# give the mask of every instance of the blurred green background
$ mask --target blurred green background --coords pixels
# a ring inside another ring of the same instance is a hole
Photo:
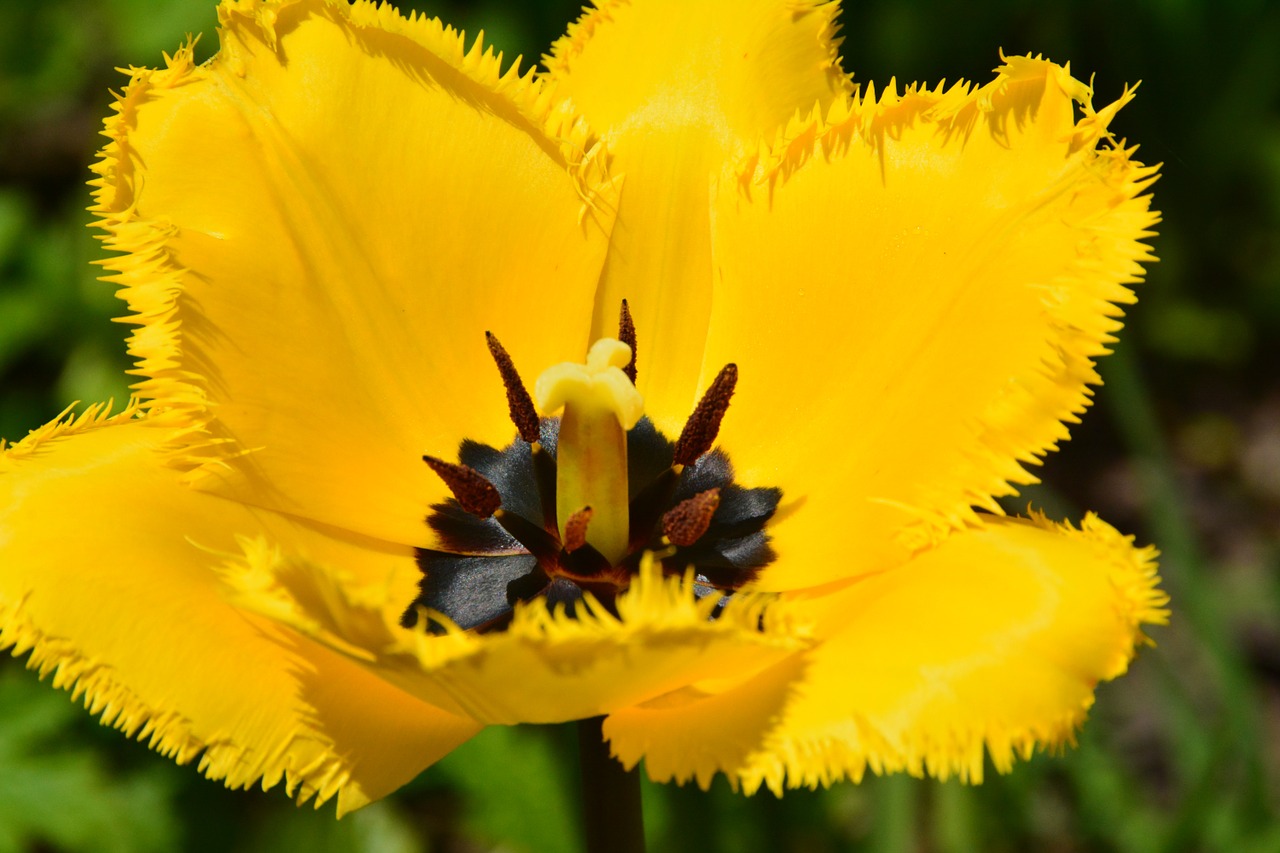
[[[687,851],[1280,851],[1280,228],[1280,3],[1257,0],[1146,0],[1142,2],[848,2],[843,54],[857,81],[989,79],[1000,49],[1070,61],[1077,76],[1096,74],[1097,105],[1118,97],[1125,83],[1144,82],[1112,129],[1142,145],[1141,160],[1166,164],[1155,195],[1165,219],[1155,244],[1162,261],[1152,269],[1119,350],[1102,367],[1107,386],[1071,443],[1045,466],[1045,484],[1026,495],[1054,516],[1078,518],[1086,507],[1160,548],[1175,616],[1125,679],[1105,686],[1077,747],[1062,758],[1043,756],[975,788],[893,777],[776,798],[648,785],[645,792],[651,851]],[[0,850],[112,851],[227,850],[393,851],[578,851],[573,731],[560,728],[491,729],[392,797],[335,824],[331,810],[296,809],[281,792],[230,792],[108,730],[10,659],[0,662]],[[88,171],[119,65],[154,64],[188,32],[205,32],[202,57],[214,49],[214,0],[5,0],[0,3],[0,434],[15,440],[56,414],[70,400],[125,399],[123,327],[107,321],[121,309],[89,263],[102,253],[85,228]],[[537,57],[578,11],[576,0],[398,4],[437,14],[515,54]]]

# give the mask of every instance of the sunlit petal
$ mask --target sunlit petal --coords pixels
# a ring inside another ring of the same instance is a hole
[[[824,784],[842,778],[860,779],[868,768],[877,773],[900,771],[981,781],[985,753],[1000,772],[1009,770],[1015,758],[1068,742],[1092,704],[1096,683],[1122,675],[1143,637],[1142,625],[1166,622],[1165,597],[1157,588],[1152,549],[1135,549],[1131,541],[1091,515],[1080,530],[1034,521],[990,519],[976,530],[956,535],[906,565],[825,591],[797,595],[801,613],[813,618],[822,642],[799,661],[789,661],[739,685],[702,692],[688,691],[612,715],[605,730],[616,752],[629,764],[644,755],[649,774],[659,781],[695,778],[705,786],[715,768],[746,789]],[[730,708],[741,708],[755,726],[714,725]]]
[[[514,433],[483,333],[492,329],[527,373],[580,355],[587,345],[592,296],[600,270],[611,207],[594,190],[593,141],[550,106],[539,83],[500,68],[501,60],[434,21],[401,19],[388,4],[305,1],[225,3],[220,10],[222,48],[210,62],[197,66],[184,48],[161,71],[136,70],[108,125],[96,206],[109,248],[127,253],[106,262],[140,326],[130,344],[145,378],[139,388],[155,405],[188,416],[174,439],[176,462],[200,488],[398,542],[425,544],[424,511],[443,489],[419,459],[423,453],[452,454],[463,436],[505,444]]]
[[[628,298],[641,338],[638,383],[657,425],[674,431],[696,399],[698,374],[711,308],[713,274],[709,206],[712,185],[727,158],[737,159],[768,140],[794,115],[825,108],[850,85],[838,62],[836,28],[837,3],[781,0],[722,0],[692,3],[664,0],[639,3],[604,0],[584,15],[554,47],[546,62],[558,97],[566,97],[608,144],[612,173],[623,181],[618,213],[596,302],[593,336],[614,335],[619,301]]]
[[[774,533],[779,559],[760,581],[767,588],[818,584],[891,565],[972,520],[971,504],[999,513],[995,499],[1034,479],[1024,467],[1068,437],[1067,426],[1088,404],[1096,357],[1105,353],[1131,292],[1125,285],[1140,278],[1155,215],[1142,191],[1154,174],[1106,134],[1106,124],[1129,95],[1095,114],[1086,87],[1049,62],[1012,58],[994,83],[981,88],[872,94],[834,110],[825,122],[796,123],[782,145],[716,200],[716,267],[724,274],[716,294],[703,376],[730,360],[738,363],[742,381],[720,436],[745,482],[782,487],[785,499]]]
[[[104,421],[92,410],[78,421],[57,421],[0,455],[0,643],[77,696],[104,720],[183,764],[198,758],[202,772],[233,787],[284,784],[298,799],[322,802],[337,794],[341,813],[389,793],[480,729],[478,724],[435,708],[366,673],[339,655],[264,618],[235,609],[225,601],[217,566],[242,536],[270,534],[298,550],[352,566],[368,584],[413,588],[414,563],[404,548],[342,538],[180,486],[156,449],[167,430],[123,416]]]
[[[803,655],[793,655],[753,677],[712,689],[690,686],[639,705],[614,710],[604,721],[604,736],[609,740],[612,753],[628,768],[643,760],[645,772],[655,781],[695,782],[706,790],[719,772],[727,775],[733,785],[737,783],[737,775],[758,753],[765,738],[784,711],[806,667]]]
[[[725,672],[750,674],[810,644],[808,629],[781,610],[762,612],[767,599],[740,595],[714,619],[709,618],[716,597],[695,601],[687,584],[645,569],[627,594],[619,598],[616,616],[597,604],[580,605],[573,616],[540,600],[519,607],[509,627],[487,635],[455,630],[441,637],[400,628],[379,609],[377,600],[323,566],[256,547],[226,571],[242,592],[235,600],[317,639],[428,702],[491,724],[559,722],[590,717],[641,702]]]

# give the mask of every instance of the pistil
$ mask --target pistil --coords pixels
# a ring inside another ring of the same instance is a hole
[[[535,384],[535,396],[542,413],[548,417],[563,407],[560,423],[557,454],[556,497],[557,521],[562,542],[582,536],[581,525],[585,523],[585,540],[612,564],[618,564],[627,555],[629,543],[629,506],[626,432],[636,425],[643,413],[643,399],[623,370],[632,361],[632,349],[621,341],[607,338],[597,341],[588,352],[586,364],[564,363],[546,369]],[[574,529],[572,538],[569,529],[572,519]]]

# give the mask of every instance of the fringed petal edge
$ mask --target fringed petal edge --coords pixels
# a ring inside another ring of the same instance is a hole
[[[592,5],[583,9],[582,15],[568,26],[565,34],[555,41],[542,59],[548,79],[553,80],[570,74],[575,56],[580,54],[599,26],[611,21],[617,9],[629,4],[632,0],[593,0]],[[844,39],[839,34],[842,26],[838,19],[840,14],[840,0],[794,0],[787,5],[797,17],[807,14],[819,14],[823,22],[818,38],[827,48],[826,72],[837,82],[833,88],[849,92],[853,91],[852,75],[843,70],[839,51]]]
[[[129,313],[118,321],[135,326],[126,343],[136,365],[129,373],[143,378],[133,385],[144,411],[167,414],[171,431],[167,442],[173,467],[188,474],[188,482],[196,482],[204,471],[214,471],[229,458],[250,452],[212,426],[216,416],[206,379],[183,361],[183,327],[178,306],[187,272],[175,259],[169,246],[175,227],[161,218],[149,218],[138,213],[136,194],[145,184],[145,172],[136,161],[129,139],[138,111],[155,91],[178,88],[204,78],[217,63],[237,64],[234,50],[226,46],[205,65],[197,65],[193,54],[198,39],[190,38],[157,69],[134,67],[119,69],[130,77],[122,92],[112,92],[115,98],[101,134],[108,139],[92,166],[93,226],[104,246],[116,255],[96,262],[108,272],[100,279],[116,285]],[[609,174],[608,154],[582,118],[530,69],[521,70],[519,57],[503,70],[503,55],[484,45],[482,32],[467,46],[465,33],[414,12],[406,19],[393,6],[366,0],[318,0],[324,10],[351,26],[401,36],[424,48],[494,95],[512,104],[533,132],[544,134],[558,150],[582,200],[580,222],[607,204],[614,179]],[[224,0],[218,11],[221,31],[241,26],[278,50],[281,12],[308,0]]]
[[[845,778],[859,783],[868,769],[877,775],[904,772],[916,777],[955,778],[974,785],[983,781],[985,757],[989,757],[997,772],[1010,773],[1017,759],[1027,760],[1038,751],[1057,753],[1075,744],[1075,735],[1095,702],[1092,688],[1082,703],[1053,718],[1015,727],[991,720],[985,726],[944,732],[915,731],[908,737],[889,738],[871,721],[857,714],[827,731],[792,735],[778,730],[738,770],[728,773],[731,784],[749,794],[764,786],[777,795],[789,788],[828,786]],[[1168,596],[1161,589],[1154,546],[1134,547],[1134,537],[1124,535],[1090,512],[1078,528],[1069,523],[1057,524],[1037,513],[1028,521],[1036,527],[1079,540],[1109,565],[1109,581],[1115,592],[1116,615],[1128,629],[1131,641],[1116,652],[1102,669],[1098,681],[1109,681],[1124,674],[1140,646],[1155,644],[1142,630],[1145,625],[1169,624]]]
[[[230,789],[248,789],[260,780],[264,791],[283,782],[286,793],[300,805],[312,800],[317,809],[335,796],[339,798],[338,812],[345,813],[343,794],[351,776],[340,760],[319,758],[301,767],[292,759],[293,743],[282,743],[273,753],[264,754],[229,743],[205,742],[191,735],[186,719],[177,712],[150,707],[113,680],[111,669],[101,662],[81,656],[70,643],[43,635],[24,615],[21,602],[0,609],[0,650],[8,649],[13,657],[28,656],[25,664],[43,679],[51,674],[50,685],[67,691],[104,725],[111,726],[183,766],[199,757],[198,770],[213,781],[222,781]]]
[[[1072,160],[1080,160],[1092,183],[1111,193],[1111,204],[1078,226],[1083,234],[1075,264],[1050,280],[1027,283],[1043,292],[1043,306],[1054,334],[1054,355],[1039,365],[1031,380],[1008,389],[974,426],[981,439],[977,449],[935,482],[964,485],[962,495],[942,488],[905,507],[918,520],[899,533],[902,543],[913,552],[933,545],[976,521],[975,508],[1003,516],[998,499],[1018,494],[1018,486],[1040,482],[1027,466],[1037,466],[1070,437],[1067,425],[1079,422],[1101,380],[1095,360],[1110,353],[1122,324],[1123,307],[1137,300],[1129,285],[1144,280],[1144,264],[1157,260],[1149,243],[1161,214],[1150,209],[1150,189],[1162,164],[1147,166],[1132,158],[1138,148],[1114,137],[1107,127],[1120,109],[1133,99],[1137,86],[1128,86],[1117,100],[1098,110],[1092,106],[1093,87],[1071,77],[1070,66],[1058,66],[1038,56],[1004,57],[993,82],[976,88],[966,81],[931,88],[911,83],[900,94],[893,80],[877,96],[873,82],[860,95],[835,101],[824,117],[817,108],[807,116],[796,116],[771,142],[736,166],[737,190],[746,195],[771,191],[814,157],[834,158],[854,143],[880,150],[898,122],[917,119],[936,124],[942,134],[968,136],[979,121],[1012,122],[1010,89],[1023,83],[1057,86],[1081,111],[1070,137],[1062,140]],[[1053,416],[1030,421],[1022,414],[1033,409],[1049,410]]]
[[[236,604],[299,631],[433,705],[490,724],[564,721],[608,712],[615,692],[624,706],[718,674],[697,661],[698,656],[726,652],[743,667],[743,676],[812,644],[809,628],[768,594],[739,594],[712,619],[716,596],[694,599],[691,578],[664,578],[658,569],[648,565],[618,602],[616,616],[587,594],[574,613],[537,601],[517,606],[511,622],[504,631],[484,635],[451,627],[443,635],[429,635],[424,628],[402,630],[388,617],[382,595],[345,582],[331,569],[290,557],[264,541],[244,541],[245,554],[229,560],[222,568]],[[659,667],[666,666],[677,683],[668,684],[666,675],[653,676],[627,658],[660,647]],[[581,692],[602,694],[575,697],[556,679],[572,679],[581,671],[590,671]],[[494,674],[507,668],[520,674],[530,695],[521,700],[510,681]],[[620,669],[608,679],[600,675],[596,665]],[[665,656],[683,650],[674,664]]]
[[[13,462],[29,457],[39,452],[47,443],[63,437],[136,419],[142,416],[142,405],[136,397],[130,399],[122,410],[113,414],[114,401],[92,404],[77,416],[74,411],[79,404],[73,403],[47,424],[32,430],[24,438],[11,443],[0,437],[0,474],[11,470]]]
[[[255,752],[228,742],[207,742],[191,734],[187,719],[179,712],[149,705],[114,679],[111,665],[81,653],[71,641],[46,634],[24,612],[25,597],[15,601],[0,601],[0,651],[7,650],[13,658],[27,656],[25,665],[56,688],[67,691],[104,725],[109,725],[183,766],[199,758],[198,769],[208,778],[234,789],[246,789],[260,780],[264,791],[284,782],[286,792],[300,804],[314,799],[316,809],[337,795],[339,815],[348,811],[350,773],[339,760],[316,748],[314,732],[299,738],[308,742],[300,753],[318,753],[317,758],[300,767],[291,754],[293,744],[285,742],[270,753]],[[0,443],[0,476],[12,473],[16,464],[41,454],[51,443],[145,418],[142,404],[134,398],[119,413],[111,414],[112,403],[90,405],[79,415],[73,414],[74,403],[53,420],[12,444]],[[163,421],[163,416],[146,419]]]

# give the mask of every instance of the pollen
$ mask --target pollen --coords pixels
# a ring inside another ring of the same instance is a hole
[[[720,504],[720,489],[711,488],[683,501],[662,516],[662,529],[669,541],[678,546],[690,546],[696,543],[707,531],[714,515]]]
[[[676,446],[675,459],[677,464],[688,465],[712,448],[736,387],[738,376],[737,366],[731,363],[722,368],[686,423]]]

